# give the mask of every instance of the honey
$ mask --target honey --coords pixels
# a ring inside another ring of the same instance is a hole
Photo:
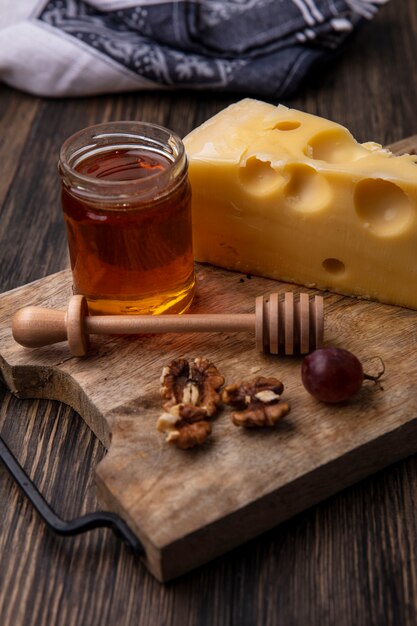
[[[114,124],[100,125],[80,132],[88,137],[69,138],[61,151],[60,168],[62,179],[62,204],[67,231],[74,291],[86,296],[92,314],[141,314],[182,313],[190,304],[195,290],[195,281],[191,225],[190,189],[187,176],[187,165],[181,141],[167,129],[139,123],[120,122]]]

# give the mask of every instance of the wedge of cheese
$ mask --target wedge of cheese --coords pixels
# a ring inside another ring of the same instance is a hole
[[[376,143],[359,144],[344,127],[325,119],[281,106],[275,106],[251,99],[245,99],[225,109],[189,134],[184,140],[188,157],[193,199],[194,245],[197,260],[235,270],[417,309],[417,157],[406,155],[396,157]]]

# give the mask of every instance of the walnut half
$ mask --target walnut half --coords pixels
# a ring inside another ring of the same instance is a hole
[[[284,387],[280,380],[274,378],[259,377],[253,380],[229,385],[223,390],[222,397],[223,402],[240,410],[232,412],[232,420],[235,425],[250,428],[269,426],[275,426],[279,420],[290,412],[290,408],[289,404],[285,402],[281,402],[281,397]]]
[[[198,421],[190,423],[183,419],[174,416],[169,413],[164,413],[159,417],[157,424],[158,430],[167,434],[166,441],[177,446],[179,449],[187,449],[203,443],[211,433],[211,426],[209,422],[205,420]]]
[[[214,364],[203,358],[196,358],[191,364],[185,359],[181,358],[173,361],[162,370],[160,394],[165,401],[163,407],[166,412],[158,419],[157,429],[167,433],[167,441],[183,449],[193,447],[204,442],[211,432],[211,426],[206,419],[215,415],[221,402],[219,390],[224,383],[224,378],[218,371]]]
[[[221,402],[219,390],[224,383],[224,378],[218,371],[214,364],[203,358],[196,358],[191,364],[184,358],[172,361],[168,366],[163,368],[160,391],[162,398],[166,400],[163,406],[167,412],[178,411],[179,416],[188,411],[187,416],[191,413],[200,419],[205,416],[214,416]]]

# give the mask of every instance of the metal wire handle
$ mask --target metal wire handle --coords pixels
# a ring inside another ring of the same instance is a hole
[[[70,536],[80,534],[96,528],[108,527],[129,546],[135,554],[144,554],[144,549],[139,540],[122,519],[115,513],[104,511],[97,511],[69,521],[64,520],[57,515],[41,494],[1,437],[0,438],[0,459],[17,484],[46,524],[57,534],[63,536]]]

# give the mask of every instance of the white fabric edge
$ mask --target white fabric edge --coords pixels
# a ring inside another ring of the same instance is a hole
[[[135,74],[81,42],[64,33],[56,34],[53,28],[43,23],[32,20],[13,25],[0,31],[0,80],[14,87],[39,96],[84,96],[135,90],[154,89],[161,89],[161,85]]]
[[[25,20],[32,16],[46,4],[47,0],[0,0],[0,30],[18,22],[24,21]]]
[[[168,0],[83,0],[87,3],[95,7],[100,10],[105,11],[110,11],[126,9],[131,8],[143,8],[151,5],[166,4]],[[176,2],[184,2],[188,0],[176,0]]]

